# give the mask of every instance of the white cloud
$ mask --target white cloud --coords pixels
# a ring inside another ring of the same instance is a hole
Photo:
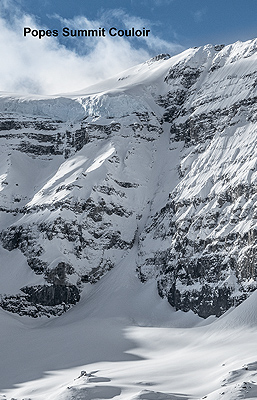
[[[6,18],[3,11],[11,9],[6,1],[0,17],[0,54],[1,58],[0,69],[0,90],[14,92],[28,93],[51,94],[78,90],[114,75],[125,69],[149,59],[154,51],[158,52],[169,51],[173,53],[181,49],[153,35],[146,41],[141,41],[142,45],[135,47],[132,42],[124,39],[107,37],[103,38],[66,38],[68,46],[61,44],[58,37],[45,37],[40,40],[33,36],[23,37],[23,31],[24,25],[36,29],[48,29],[39,25],[34,17],[18,13],[17,9],[13,8],[13,14],[10,22],[10,17]],[[108,16],[104,16],[99,20],[91,21],[83,17],[78,17],[72,20],[63,20],[67,26],[88,29],[99,28],[108,20]],[[132,24],[146,23],[146,21],[126,16],[120,12],[119,18],[125,25]]]
[[[176,0],[131,0],[131,4],[139,3],[145,5],[147,7],[160,7],[171,4],[171,3],[175,1]]]
[[[124,24],[128,29],[133,26],[137,29],[142,29],[142,27],[150,28],[151,32],[148,37],[142,37],[141,39],[145,42],[145,46],[150,50],[155,52],[156,54],[166,52],[172,54],[180,52],[184,50],[183,46],[178,44],[169,42],[153,34],[154,29],[155,25],[146,20],[133,16],[126,15],[125,13],[120,12],[120,18]]]
[[[154,4],[157,6],[161,6],[170,4],[175,0],[153,0]]]
[[[206,9],[200,9],[193,13],[193,15],[195,22],[199,23],[200,22],[203,20],[204,16],[206,13]]]

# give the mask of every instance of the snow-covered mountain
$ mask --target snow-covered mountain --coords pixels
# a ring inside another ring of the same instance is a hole
[[[257,172],[255,139],[257,127],[257,40],[225,46],[207,46],[191,49],[171,58],[166,54],[160,55],[109,80],[76,93],[47,97],[24,97],[2,93],[0,100],[0,140],[1,163],[0,168],[1,252],[2,276],[0,288],[2,309],[24,315],[58,315],[80,300],[82,293],[130,254],[132,247],[136,248],[135,255],[130,261],[142,282],[154,278],[160,295],[178,310],[192,310],[201,316],[220,315],[232,306],[241,303],[256,287],[256,269],[257,203],[256,190]]]
[[[124,400],[184,400],[204,398],[214,400],[257,399],[257,364],[255,356],[257,316],[256,308],[257,180],[256,148],[257,115],[257,39],[247,42],[190,49],[174,57],[162,54],[111,79],[76,93],[44,97],[2,93],[0,97],[0,268],[1,272],[0,289],[0,400],[98,400],[117,398]]]

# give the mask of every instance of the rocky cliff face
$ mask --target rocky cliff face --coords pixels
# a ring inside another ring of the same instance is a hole
[[[143,280],[152,274],[157,277],[159,294],[166,297],[172,306],[185,311],[192,310],[205,318],[212,314],[219,316],[231,306],[239,304],[252,291],[256,288],[256,115],[256,73],[254,64],[256,59],[256,40],[245,45],[240,43],[222,48],[216,55],[214,48],[207,47],[197,50],[190,60],[178,63],[175,69],[171,68],[165,79],[172,89],[159,100],[165,109],[163,118],[171,124],[171,139],[173,143],[183,140],[184,146],[178,166],[179,182],[170,193],[170,198],[165,205],[151,220],[141,237],[139,270]],[[200,65],[195,61],[199,52],[201,60]],[[148,247],[156,248],[149,257]]]
[[[102,84],[72,95],[43,98],[26,98],[4,95],[0,98],[0,178],[1,256],[4,272],[0,292],[0,304],[5,310],[35,317],[43,315],[59,315],[77,302],[85,291],[125,257],[134,245],[137,249],[137,258],[131,260],[140,280],[156,279],[158,293],[167,299],[172,306],[185,311],[191,310],[204,317],[214,314],[218,316],[232,306],[241,303],[256,287],[256,245],[257,241],[256,210],[256,158],[257,102],[256,82],[257,40],[228,46],[208,46],[190,50],[171,58],[164,54]]]

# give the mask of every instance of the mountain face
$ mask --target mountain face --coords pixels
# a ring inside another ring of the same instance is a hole
[[[111,79],[77,93],[46,97],[32,96],[24,97],[2,93],[0,99],[0,174],[1,262],[0,305],[4,310],[33,317],[59,315],[78,302],[82,293],[131,254],[130,249],[135,248],[136,257],[130,259],[141,282],[156,279],[156,290],[175,308],[185,311],[192,310],[202,317],[219,316],[234,305],[238,305],[256,289],[257,233],[257,174],[256,151],[257,113],[257,39],[243,43],[239,42],[228,46],[206,46],[188,50],[172,58],[165,54],[158,56]]]

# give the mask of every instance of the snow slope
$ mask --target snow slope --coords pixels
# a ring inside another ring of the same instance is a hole
[[[136,278],[132,264],[127,259],[98,282],[93,290],[77,305],[61,316],[51,320],[32,320],[27,317],[17,317],[1,311],[1,342],[3,366],[1,376],[1,399],[87,399],[106,399],[110,398],[155,400],[160,399],[198,399],[203,398],[220,399],[224,391],[227,399],[248,398],[256,398],[256,381],[257,367],[255,350],[256,342],[256,292],[244,303],[218,320],[208,320],[204,322],[191,312],[187,313],[173,311],[166,302],[158,297],[153,290],[153,281],[144,285]],[[132,249],[129,260],[133,261],[136,249]],[[19,385],[11,388],[14,382]]]

